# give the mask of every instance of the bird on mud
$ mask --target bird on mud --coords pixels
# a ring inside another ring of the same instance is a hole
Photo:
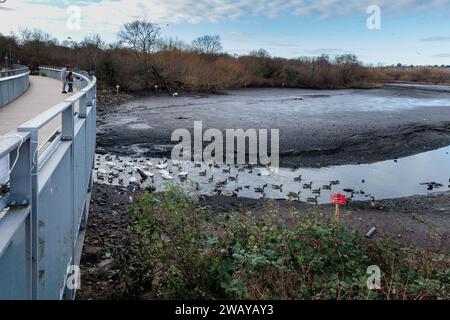
[[[376,201],[374,197],[371,197],[372,200],[371,205],[372,208],[378,210],[382,210],[385,208],[377,201]]]
[[[294,192],[289,192],[288,194],[288,198],[291,200],[295,199],[299,200],[300,198],[301,191],[297,192],[298,193]]]
[[[316,197],[311,197],[307,198],[307,202],[310,203],[314,204],[318,204],[318,200],[319,196],[314,196]]]

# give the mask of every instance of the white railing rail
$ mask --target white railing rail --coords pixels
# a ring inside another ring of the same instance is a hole
[[[30,72],[28,67],[18,67],[20,68],[4,71],[0,71],[0,107],[4,106],[14,100],[20,96],[28,89],[29,85],[29,76]]]
[[[3,208],[10,208],[0,223],[0,230],[4,229],[14,215],[15,205],[24,205],[23,195],[15,201],[13,185],[22,185],[14,174],[16,170],[21,169],[22,175],[29,177],[28,189],[31,201],[26,203],[32,214],[21,219],[26,239],[30,238],[29,245],[26,250],[10,245],[12,235],[0,236],[0,249],[5,248],[0,253],[0,299],[74,299],[76,288],[66,284],[72,284],[73,271],[77,271],[84,237],[84,229],[87,219],[92,181],[92,170],[94,163],[96,120],[96,77],[90,78],[80,73],[74,73],[77,79],[74,83],[80,91],[17,128],[17,134],[25,137],[21,146],[28,148],[25,153],[20,152],[16,166],[10,176],[11,192],[3,198]],[[39,130],[56,117],[61,117],[61,131],[41,154],[38,151]],[[59,79],[61,70],[56,68],[40,67],[40,73],[48,77]],[[25,270],[22,278],[15,280],[18,264]],[[23,158],[29,155],[29,167],[22,169]],[[26,262],[20,261],[14,256],[26,254]],[[8,290],[15,282],[20,290],[12,291]],[[12,145],[4,150],[15,150],[16,145]],[[26,282],[30,284],[29,288],[22,285]],[[0,159],[7,151],[0,153]],[[9,159],[15,159],[13,154]]]

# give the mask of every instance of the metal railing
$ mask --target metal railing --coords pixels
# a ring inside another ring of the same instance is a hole
[[[11,162],[10,191],[7,195],[0,198],[0,212],[4,209],[8,210],[0,222],[0,299],[74,299],[76,288],[67,285],[76,274],[70,274],[79,263],[88,213],[94,161],[96,121],[96,77],[91,79],[82,74],[74,73],[78,79],[75,83],[79,89],[77,93],[20,126],[15,133],[6,137],[0,137],[0,159],[9,154]],[[61,117],[61,132],[47,147],[44,152],[38,153],[39,130],[56,117]],[[60,69],[41,67],[39,72],[45,76],[60,79]]]
[[[30,72],[28,67],[20,67],[20,68],[9,70],[4,71],[0,71],[0,107],[4,106],[17,98],[21,95],[28,89],[29,85],[29,76]]]

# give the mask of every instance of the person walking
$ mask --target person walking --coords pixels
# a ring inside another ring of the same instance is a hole
[[[67,94],[66,88],[67,84],[67,79],[68,73],[70,69],[70,66],[68,65],[62,69],[61,72],[61,81],[63,82],[62,93],[63,94]]]
[[[74,80],[72,71],[69,71],[67,75],[67,79],[68,91],[69,93],[73,93],[73,84]]]

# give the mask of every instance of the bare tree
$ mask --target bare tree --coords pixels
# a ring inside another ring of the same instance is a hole
[[[155,47],[156,41],[160,33],[160,27],[156,24],[151,23],[144,20],[136,20],[129,23],[125,23],[121,29],[118,34],[118,39],[121,44],[125,44],[132,48],[136,53],[140,52],[144,53],[148,53]]]
[[[270,54],[265,49],[259,48],[261,49],[251,51],[249,54],[251,56],[257,57],[260,58],[270,58]]]
[[[219,35],[204,35],[206,36],[199,37],[193,40],[192,43],[193,48],[198,51],[204,54],[209,55],[215,55],[219,53],[223,50],[221,43],[221,39]]]

